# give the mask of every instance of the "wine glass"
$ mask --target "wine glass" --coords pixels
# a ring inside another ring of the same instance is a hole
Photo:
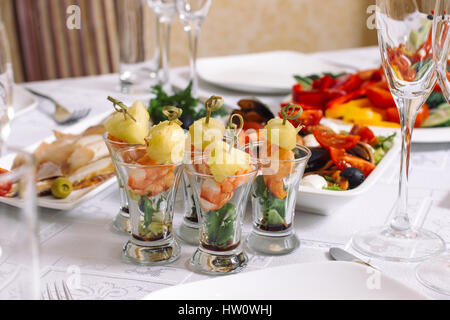
[[[436,65],[438,81],[446,100],[450,103],[450,75],[449,71],[450,63],[450,39],[449,35],[450,23],[450,0],[438,0],[434,12],[433,35],[433,54]],[[417,267],[416,272],[417,277],[422,284],[440,293],[450,295],[450,253],[448,250],[445,254],[433,258],[427,261],[422,263]]]
[[[157,32],[158,33],[157,40],[160,51],[160,61],[159,81],[163,86],[165,90],[171,92],[172,90],[170,83],[170,32],[172,23],[176,13],[175,0],[147,0],[147,4],[152,8],[156,15],[158,21]]]
[[[11,59],[10,47],[6,30],[2,21],[0,19],[0,129],[0,142],[5,142],[8,138],[11,130],[10,123],[14,115],[14,112],[12,108],[13,84],[13,69]]]
[[[6,202],[14,203],[14,206],[9,206],[4,203],[0,204],[0,300],[33,299],[39,299],[40,295],[39,284],[39,251],[38,228],[36,205],[35,174],[34,159],[32,155],[17,149],[3,144],[2,149],[5,153],[0,159],[0,196]]]
[[[390,90],[393,96],[399,112],[402,138],[401,161],[398,198],[394,216],[388,225],[367,230],[355,234],[352,239],[353,247],[359,252],[369,256],[392,261],[421,261],[442,252],[445,247],[444,241],[436,234],[427,230],[413,226],[410,221],[408,209],[408,178],[410,166],[410,156],[411,138],[417,112],[425,102],[436,82],[436,75],[434,61],[432,57],[432,15],[435,5],[435,0],[377,0],[377,7],[376,16],[379,45],[382,60],[382,64]]]
[[[202,23],[207,15],[211,6],[212,0],[176,0],[176,4],[180,19],[184,25],[184,29],[188,36],[190,55],[190,77],[192,84],[192,93],[193,97],[198,97],[198,80],[196,64],[197,58],[198,39]]]

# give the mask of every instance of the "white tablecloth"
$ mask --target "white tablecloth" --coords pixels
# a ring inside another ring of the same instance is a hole
[[[128,237],[114,232],[110,226],[118,208],[118,190],[116,184],[91,200],[68,212],[41,209],[40,226],[42,284],[50,283],[58,279],[65,279],[80,271],[81,289],[72,292],[76,299],[138,299],[155,290],[207,278],[209,277],[191,272],[188,268],[188,260],[196,247],[183,244],[181,258],[171,265],[154,267],[144,267],[125,263],[121,257],[121,250]],[[300,212],[296,212],[295,229],[301,241],[301,248],[290,255],[278,257],[251,255],[248,266],[244,272],[285,264],[326,261],[330,259],[328,255],[329,248],[335,246],[349,249],[349,241],[353,233],[365,228],[384,224],[388,219],[396,199],[399,158],[373,188],[346,207],[339,208],[330,216],[321,216]],[[413,221],[440,234],[450,244],[450,144],[412,145],[412,170],[410,178],[410,212],[414,213]],[[124,96],[118,92],[118,75],[105,75],[83,78],[31,83],[26,86],[51,94],[73,109],[88,105],[95,114],[111,109],[111,104],[105,100],[107,95],[113,95],[129,103],[138,98],[148,100],[149,95],[135,96]],[[50,135],[52,129],[60,129],[47,115],[53,108],[47,103],[41,102],[38,108],[14,120],[9,144],[25,147]],[[315,56],[343,65],[365,68],[377,67],[380,63],[377,48],[362,48],[353,50],[320,53]],[[402,263],[390,263],[372,260],[372,263],[386,273],[433,298],[445,299],[449,297],[436,294],[420,285],[413,274],[416,264]],[[202,95],[215,94],[222,95],[228,103],[233,105],[243,94],[220,89],[201,82],[200,87]],[[187,68],[173,70],[172,81],[176,86],[186,86]],[[283,96],[261,96],[262,101],[276,106],[282,100]],[[12,269],[14,265],[8,261],[0,263],[0,274]],[[179,205],[173,222],[177,228],[181,222],[182,216]],[[250,229],[249,214],[247,214],[244,233],[244,238]]]

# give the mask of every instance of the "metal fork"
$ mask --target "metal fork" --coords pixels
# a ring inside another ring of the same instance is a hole
[[[49,96],[28,88],[26,89],[37,96],[41,97],[50,101],[55,105],[55,111],[53,115],[53,119],[60,125],[70,124],[78,121],[88,116],[91,110],[90,108],[79,109],[72,112],[69,111],[54,99]]]
[[[74,300],[65,281],[63,279],[62,282],[62,289],[58,289],[58,286],[56,280],[53,284],[54,289],[55,293],[55,297],[53,294],[51,288],[51,286],[48,282],[46,286],[46,291],[48,299],[49,300]],[[42,294],[42,298],[44,301],[44,294]]]

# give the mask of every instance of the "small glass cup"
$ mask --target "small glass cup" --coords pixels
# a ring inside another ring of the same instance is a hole
[[[111,139],[107,131],[103,136],[104,141],[107,146],[111,156],[113,163],[118,183],[119,188],[120,202],[120,207],[118,213],[114,219],[113,223],[113,227],[118,231],[123,233],[130,234],[131,232],[130,220],[128,200],[127,195],[124,189],[124,184],[119,174],[114,156],[117,151],[126,148],[134,146],[139,146],[141,145],[123,142]]]
[[[174,261],[179,258],[181,249],[172,232],[173,215],[176,192],[182,170],[182,162],[165,165],[149,165],[136,163],[146,154],[146,147],[140,146],[127,148],[117,151],[115,155],[117,167],[128,196],[131,228],[131,239],[123,246],[123,254],[126,259],[134,263],[145,265],[151,265],[166,264]]]
[[[200,244],[190,260],[190,265],[195,271],[211,275],[230,274],[240,272],[246,265],[249,259],[243,250],[241,238],[243,217],[245,212],[249,191],[257,172],[257,164],[254,164],[250,172],[229,177],[221,183],[216,182],[213,175],[207,174],[210,170],[206,166],[206,157],[195,157],[192,163],[185,163],[185,171],[192,189],[199,219],[199,229]]]
[[[186,243],[197,246],[199,243],[199,221],[194,196],[190,182],[186,172],[183,172],[181,186],[183,187],[184,205],[184,217],[182,222],[177,231],[177,236]],[[189,134],[187,131],[187,136],[185,154],[185,161],[190,161],[195,158],[207,154],[199,150],[193,151]],[[227,131],[223,139],[224,142],[231,143],[233,138]],[[237,142],[234,147],[239,147]]]
[[[300,243],[295,233],[294,224],[296,194],[305,169],[311,154],[310,150],[304,146],[298,145],[292,150],[294,159],[290,160],[274,160],[267,157],[267,153],[261,148],[265,142],[262,141],[254,144],[260,148],[255,148],[253,155],[260,164],[260,172],[253,185],[251,194],[253,221],[253,228],[246,240],[247,247],[256,252],[271,255],[282,255],[290,253],[299,247]]]

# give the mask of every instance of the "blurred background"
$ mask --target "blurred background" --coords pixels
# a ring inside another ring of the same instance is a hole
[[[119,48],[117,37],[118,33],[116,19],[125,11],[123,6],[131,1],[115,0],[0,0],[1,13],[7,32],[11,47],[15,81],[23,82],[118,72]],[[208,16],[202,28],[199,47],[199,57],[228,55],[275,50],[293,50],[307,53],[312,52],[376,45],[376,31],[366,28],[366,22],[370,14],[366,12],[369,5],[374,4],[376,0],[214,0]],[[173,25],[171,36],[171,66],[188,65],[188,43],[181,22],[177,19]],[[78,5],[81,9],[81,30],[71,30],[66,27],[67,9],[71,5]],[[144,5],[140,23],[148,25],[149,37],[153,35],[151,31],[155,25],[153,12]]]

